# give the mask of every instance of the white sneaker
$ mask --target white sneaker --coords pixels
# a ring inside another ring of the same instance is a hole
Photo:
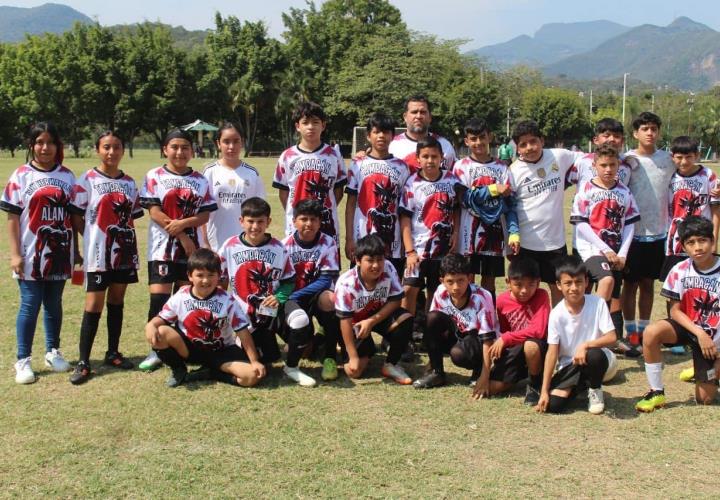
[[[602,388],[594,389],[590,388],[588,391],[588,397],[589,401],[588,408],[589,413],[596,415],[603,413],[605,408],[604,401],[604,396]]]
[[[64,359],[61,352],[57,349],[53,348],[50,352],[46,353],[45,358],[45,366],[52,369],[55,372],[65,372],[70,371],[71,367],[69,363]]]
[[[392,379],[397,383],[403,385],[408,385],[412,384],[412,380],[402,367],[398,364],[385,363],[381,370],[382,375],[388,378]]]
[[[15,378],[16,383],[21,384],[30,384],[36,381],[35,375],[31,367],[31,357],[27,357],[17,361],[14,366],[15,366],[16,375]]]
[[[312,387],[316,385],[316,380],[302,372],[299,368],[296,367],[292,368],[284,365],[283,369],[284,373],[292,380],[297,383],[301,386],[306,387]]]
[[[142,371],[149,372],[153,371],[161,366],[162,362],[155,351],[151,350],[147,357],[137,366]]]

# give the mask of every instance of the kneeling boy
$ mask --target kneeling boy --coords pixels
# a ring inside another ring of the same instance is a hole
[[[188,279],[192,285],[184,286],[167,301],[160,313],[147,324],[145,330],[147,340],[162,361],[172,369],[172,375],[167,382],[168,387],[175,387],[182,384],[187,374],[186,363],[200,364],[212,369],[217,379],[236,385],[253,386],[265,375],[265,367],[259,360],[252,337],[248,330],[248,319],[235,299],[218,285],[220,279],[221,265],[219,257],[209,249],[202,248],[195,251],[187,261]],[[240,340],[240,346],[236,344],[236,335]]]
[[[670,318],[658,321],[648,326],[643,335],[643,351],[646,375],[651,389],[636,405],[637,411],[650,412],[666,403],[662,378],[662,345],[690,345],[692,349],[697,403],[710,405],[716,396],[720,369],[718,354],[720,346],[720,335],[717,331],[720,321],[720,317],[717,313],[717,305],[720,300],[720,258],[712,253],[716,245],[713,235],[713,225],[710,220],[696,216],[688,216],[678,227],[679,238],[683,249],[690,257],[674,266],[669,273],[660,293],[670,300]]]
[[[488,291],[472,283],[473,269],[469,259],[457,253],[453,253],[444,257],[440,264],[440,285],[435,292],[427,317],[427,326],[424,337],[430,361],[430,371],[412,384],[417,389],[429,388],[445,385],[446,379],[443,364],[443,354],[448,352],[455,365],[472,370],[474,378],[479,375],[474,395],[481,397],[489,395],[489,383],[490,363],[489,348],[496,335],[497,323],[492,296]]]
[[[403,297],[403,291],[397,274],[392,264],[385,259],[385,245],[381,238],[374,233],[361,238],[356,242],[355,255],[356,266],[340,276],[335,288],[335,309],[340,321],[341,340],[344,354],[347,359],[343,369],[350,378],[360,378],[376,350],[371,334],[374,330],[388,341],[390,347],[382,371],[383,376],[390,378],[405,386],[413,382],[399,364],[400,358],[411,336],[413,318],[405,309],[400,308],[400,301]]]
[[[588,394],[589,402],[588,411],[593,414],[601,414],[604,410],[604,399],[601,385],[613,354],[607,348],[616,342],[616,332],[606,303],[598,296],[584,294],[588,283],[586,266],[576,258],[569,258],[557,267],[557,288],[562,292],[563,300],[550,312],[548,331],[548,350],[545,361],[541,394],[536,410],[540,412],[558,413],[564,410],[568,404],[574,397],[581,382],[586,382],[589,386]]]

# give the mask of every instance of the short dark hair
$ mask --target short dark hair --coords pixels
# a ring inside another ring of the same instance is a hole
[[[632,125],[634,131],[638,131],[641,126],[651,124],[655,124],[659,128],[661,127],[662,121],[659,116],[651,112],[646,111],[641,113],[633,120]]]
[[[322,203],[318,200],[312,199],[306,199],[301,201],[294,207],[293,212],[293,218],[297,217],[301,215],[305,215],[314,216],[320,218],[322,217],[323,207]]]
[[[712,239],[714,239],[713,224],[709,219],[699,216],[687,216],[684,221],[681,222],[678,227],[678,233],[681,244],[684,244],[686,240],[692,237],[706,237]]]
[[[426,104],[429,113],[432,113],[431,104],[427,97],[423,94],[414,94],[408,97],[407,97],[404,103],[404,111],[407,112],[409,103],[412,102],[423,102]]]
[[[171,140],[176,139],[181,139],[185,140],[189,142],[192,147],[193,143],[193,138],[191,133],[185,130],[180,129],[176,128],[168,132],[163,141],[162,146],[163,148],[167,146]]]
[[[244,142],[245,138],[242,127],[240,124],[230,121],[224,121],[218,129],[215,134],[214,138],[217,143],[222,136],[223,132],[227,130],[235,130]]]
[[[509,280],[526,278],[537,280],[541,279],[539,265],[536,260],[528,257],[517,257],[510,261],[507,272],[507,277]]]
[[[52,121],[44,121],[42,122],[38,122],[30,127],[28,137],[28,149],[26,161],[33,159],[33,148],[38,137],[45,132],[49,134],[56,148],[56,153],[55,162],[59,164],[64,160],[63,148],[63,144],[57,128]]]
[[[327,116],[320,105],[311,101],[301,101],[292,114],[292,120],[296,125],[301,119],[315,117],[319,119],[324,123],[327,122]]]
[[[441,279],[447,275],[458,274],[472,274],[472,267],[469,259],[461,254],[455,253],[451,253],[442,258],[439,269],[439,275]]]
[[[371,114],[367,121],[366,126],[367,135],[369,135],[373,128],[374,128],[382,132],[391,132],[393,135],[395,132],[395,124],[394,120],[387,115],[381,112],[378,112]]]
[[[382,239],[378,235],[373,233],[374,234],[369,234],[357,240],[355,251],[355,258],[357,261],[361,260],[363,256],[376,257],[380,256],[385,257],[385,245]]]
[[[680,136],[673,139],[670,150],[674,154],[676,153],[681,154],[695,154],[699,153],[699,144],[697,140],[688,136]]]
[[[525,135],[529,135],[537,137],[543,140],[543,136],[538,125],[535,121],[531,120],[525,120],[517,123],[513,131],[512,136],[513,141],[517,144],[520,138]]]
[[[472,118],[467,121],[464,127],[464,136],[475,135],[490,134],[491,130],[486,121],[481,119],[476,118]]]
[[[193,252],[188,259],[187,264],[187,273],[190,274],[195,270],[204,270],[221,274],[221,261],[219,256],[211,250],[207,248],[199,248]]]
[[[440,155],[443,155],[442,145],[440,143],[434,136],[428,135],[426,138],[417,142],[416,150],[416,154],[419,155],[422,149],[431,148],[435,148],[439,151]]]
[[[619,153],[617,149],[611,144],[606,143],[597,146],[594,151],[595,156],[596,158],[602,156],[608,156],[612,157],[619,158]]]
[[[556,265],[555,274],[556,280],[559,282],[563,274],[566,274],[572,277],[583,276],[587,276],[587,268],[581,259],[575,256],[568,256],[563,258],[557,266]]]
[[[120,141],[123,148],[125,147],[125,142],[122,136],[118,135],[118,133],[112,130],[108,129],[99,134],[96,140],[95,145],[95,149],[98,150],[100,142],[103,138],[108,137],[116,137]]]
[[[265,216],[269,217],[271,213],[271,208],[268,202],[262,198],[258,197],[251,197],[244,201],[241,206],[241,217],[260,217]]]
[[[615,119],[607,117],[609,118],[604,118],[598,121],[595,127],[594,131],[595,135],[599,135],[607,132],[614,133],[624,134],[624,129],[623,124],[619,121]]]

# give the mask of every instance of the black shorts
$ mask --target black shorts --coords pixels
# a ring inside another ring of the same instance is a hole
[[[596,255],[589,258],[585,263],[591,281],[597,282],[606,277],[610,277],[614,278],[614,283],[611,298],[620,298],[623,274],[622,271],[617,271],[612,269],[608,260],[605,256]]]
[[[669,318],[664,320],[670,323],[677,337],[677,343],[669,345],[688,345],[692,348],[693,364],[696,382],[705,383],[718,383],[714,368],[715,360],[711,360],[704,357],[701,350],[696,336],[691,333],[685,328],[673,319]]]
[[[179,281],[188,281],[187,271],[187,267],[186,263],[177,263],[169,261],[148,261],[148,268],[149,284],[172,284]]]
[[[665,239],[649,242],[643,242],[635,240],[631,243],[626,262],[625,280],[632,282],[636,282],[642,279],[658,279],[665,259]]]
[[[672,268],[679,263],[688,258],[688,256],[672,255],[666,255],[660,272],[659,280],[664,283]]]
[[[129,284],[138,282],[138,273],[136,269],[128,269],[126,270],[115,270],[99,272],[89,272],[85,273],[85,292],[91,292],[104,291],[112,284]]]
[[[440,278],[439,274],[440,268],[440,259],[425,259],[427,260],[422,260],[416,268],[415,272],[410,276],[406,268],[402,282],[404,286],[416,287],[422,289],[426,287],[431,287],[434,283],[434,288],[438,288]]]
[[[551,391],[555,389],[567,389],[577,387],[584,379],[582,370],[582,366],[571,363],[556,372],[551,379],[550,388]],[[576,393],[574,390],[569,397],[571,398],[575,397]],[[604,376],[609,366],[609,359],[605,369]],[[590,348],[594,350],[598,348]]]
[[[503,349],[502,355],[494,362],[490,375],[491,380],[499,381],[509,384],[514,384],[528,377],[528,372],[527,365],[524,353],[524,343],[529,342],[537,344],[540,349],[543,360],[547,351],[547,342],[542,339],[530,338],[520,344]]]
[[[526,249],[521,247],[517,257],[526,257],[534,259],[538,263],[540,270],[540,277],[542,282],[550,284],[554,284],[557,280],[555,274],[555,270],[561,259],[567,256],[567,250],[566,245],[562,247],[554,250],[544,251],[538,251]]]
[[[390,326],[404,314],[406,314],[408,311],[400,307],[394,311],[384,320],[374,326],[372,331],[378,333],[383,337],[387,337],[391,334],[390,330]],[[371,358],[378,351],[371,335],[370,335],[364,339],[356,341],[356,348],[359,358]],[[345,363],[349,359],[344,345],[344,341],[341,334],[339,337],[339,342],[341,346],[341,355]]]
[[[236,345],[225,346],[218,350],[211,350],[200,348],[193,344],[187,337],[183,336],[182,337],[189,352],[189,356],[185,361],[189,364],[198,364],[207,367],[219,370],[222,365],[229,362],[250,362],[245,350]]]
[[[505,259],[503,256],[487,255],[474,255],[476,254],[470,256],[472,270],[474,274],[480,274],[481,276],[500,277],[505,276]]]
[[[395,269],[399,277],[402,278],[404,275],[406,260],[404,256],[399,258],[388,258],[388,259]]]

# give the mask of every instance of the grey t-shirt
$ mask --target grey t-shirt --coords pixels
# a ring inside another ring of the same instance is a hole
[[[637,158],[639,165],[633,171],[628,185],[637,203],[641,218],[635,225],[634,239],[649,241],[661,239],[666,235],[667,231],[669,192],[669,182],[676,169],[669,152],[662,150],[656,150],[651,156],[639,155],[636,150],[628,152],[626,156]]]

